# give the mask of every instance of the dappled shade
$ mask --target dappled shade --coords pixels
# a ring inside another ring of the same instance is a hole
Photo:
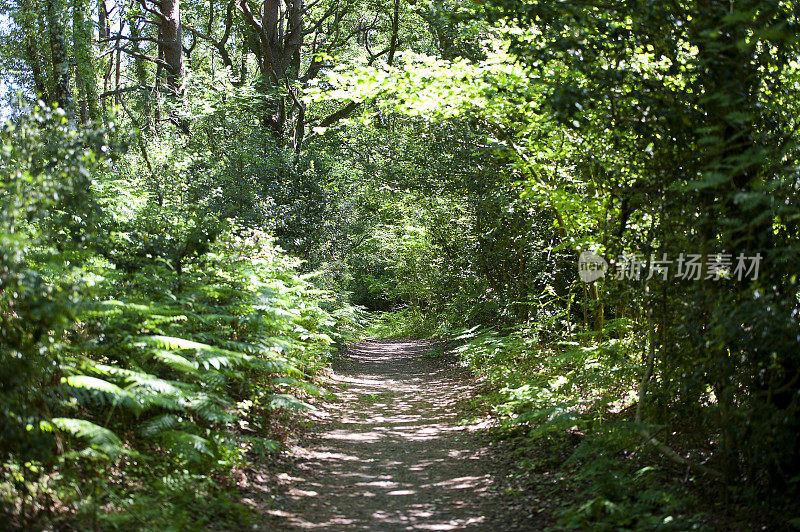
[[[334,381],[342,387],[337,400],[320,419],[314,436],[294,451],[300,458],[295,471],[280,477],[288,502],[282,510],[269,510],[270,514],[296,529],[345,530],[450,530],[467,528],[486,529],[491,521],[492,469],[490,458],[473,433],[479,425],[459,423],[458,403],[468,397],[470,391],[465,372],[431,356],[432,344],[425,342],[386,342],[366,341],[355,346],[334,367]]]

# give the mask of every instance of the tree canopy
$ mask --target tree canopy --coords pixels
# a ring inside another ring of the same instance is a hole
[[[249,515],[235,500],[232,471],[278,451],[299,410],[324,406],[324,373],[345,346],[366,335],[446,338],[486,392],[479,398],[529,471],[553,466],[581,493],[558,510],[557,528],[714,528],[714,514],[734,509],[747,526],[796,527],[800,466],[800,295],[796,263],[800,253],[800,63],[800,4],[783,0],[634,2],[503,0],[390,1],[312,0],[2,0],[0,62],[5,90],[0,148],[0,489],[6,520],[18,528],[84,522],[101,529],[134,526],[142,514],[153,529],[175,520],[191,529],[222,521],[243,526]],[[205,517],[193,516],[190,502],[201,493],[215,494]],[[152,507],[152,498],[166,494],[175,501],[163,512]]]

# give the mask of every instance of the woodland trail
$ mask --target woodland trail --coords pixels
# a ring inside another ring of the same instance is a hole
[[[296,460],[290,470],[279,474],[278,497],[263,526],[267,530],[502,530],[517,527],[502,516],[507,510],[495,500],[494,466],[489,451],[477,440],[477,426],[460,423],[457,403],[470,397],[469,377],[464,371],[430,355],[433,344],[422,342],[365,341],[351,348],[345,357],[334,365],[334,379],[339,387],[337,401],[329,406],[306,440],[292,450]]]

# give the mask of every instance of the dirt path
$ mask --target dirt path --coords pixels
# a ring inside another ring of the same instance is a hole
[[[276,530],[507,530],[493,494],[492,460],[475,435],[476,427],[460,424],[457,402],[469,396],[467,374],[431,356],[431,344],[420,342],[362,342],[351,349],[347,357],[334,365],[338,399],[314,427],[311,435],[292,451],[296,457],[294,467],[280,474],[276,509],[269,510],[266,528]]]

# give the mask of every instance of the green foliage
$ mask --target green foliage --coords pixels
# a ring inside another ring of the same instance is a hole
[[[126,279],[124,297],[112,283],[108,287],[108,295],[121,298],[96,302],[81,319],[81,327],[95,332],[89,337],[75,338],[63,363],[65,390],[78,400],[74,407],[101,408],[95,415],[97,419],[108,419],[113,411],[119,430],[140,433],[146,446],[153,442],[179,459],[200,464],[221,458],[221,446],[237,445],[246,449],[248,441],[237,443],[227,435],[245,423],[253,430],[266,429],[269,421],[234,405],[253,397],[255,405],[263,409],[296,408],[299,403],[288,395],[272,393],[287,384],[298,386],[326,363],[337,322],[317,305],[326,294],[313,288],[292,271],[293,263],[271,247],[266,234],[238,237],[227,232],[215,242],[204,262],[186,270],[179,292],[151,293],[153,274],[169,277],[167,266],[153,265],[148,272]],[[286,377],[299,379],[297,385]]]
[[[620,468],[615,461],[601,458],[593,461],[591,469],[588,468],[581,473],[580,478],[591,482],[592,490],[588,500],[582,504],[562,511],[556,529],[565,530],[579,530],[589,528],[597,530],[713,530],[694,517],[687,517],[684,513],[686,504],[681,495],[676,494],[676,487],[654,485],[658,477],[648,474],[649,468],[643,468],[634,473]]]
[[[536,439],[551,433],[574,429],[582,430],[602,421],[610,406],[618,411],[629,407],[636,397],[629,392],[635,385],[640,354],[630,332],[621,338],[583,345],[576,342],[566,342],[556,345],[539,343],[542,331],[521,328],[503,337],[494,331],[475,327],[464,331],[455,338],[463,343],[455,350],[463,364],[469,367],[484,381],[497,414],[507,428],[525,429],[529,438]]]
[[[567,465],[586,489],[581,503],[564,510],[560,526],[578,528],[689,528],[680,488],[654,481],[674,475],[664,459],[722,486],[729,501],[790,507],[800,478],[800,371],[796,259],[800,246],[797,182],[798,6],[792,1],[630,3],[526,2],[513,0],[343,4],[322,0],[301,13],[305,43],[285,58],[293,43],[264,50],[255,25],[234,5],[181,1],[186,36],[179,51],[187,73],[165,72],[159,19],[133,5],[114,11],[109,29],[120,28],[117,38],[93,43],[95,18],[83,2],[61,3],[4,2],[0,62],[4,67],[3,87],[21,87],[24,102],[63,100],[64,110],[33,106],[2,110],[14,118],[0,133],[0,452],[3,498],[12,502],[14,519],[81,497],[62,491],[71,482],[89,493],[76,515],[122,529],[150,523],[201,529],[208,518],[181,509],[195,502],[192,482],[218,497],[220,514],[241,518],[210,480],[251,457],[278,449],[270,431],[281,412],[307,410],[322,391],[313,379],[336,351],[370,327],[372,336],[435,336],[460,340],[457,355],[481,382],[504,433],[527,445],[567,438],[581,440]],[[613,278],[614,260],[623,255],[675,259],[680,253],[762,255],[759,279]],[[588,285],[577,280],[575,258],[587,249],[613,260],[607,278]],[[155,470],[154,491],[172,500],[161,515],[146,490],[104,480],[106,471],[130,471],[140,480]],[[295,36],[288,3],[272,34]],[[353,303],[383,313],[374,321]]]
[[[510,181],[484,176],[483,187],[454,194],[449,212],[459,215],[462,197],[478,204],[459,240],[478,266],[483,259],[491,268],[464,268],[470,278],[483,280],[468,303],[444,309],[434,305],[420,308],[438,316],[417,321],[449,321],[452,328],[486,323],[496,329],[470,338],[459,354],[490,383],[500,416],[532,438],[574,430],[594,431],[611,416],[624,416],[637,440],[624,445],[651,444],[668,459],[720,480],[743,502],[776,496],[798,477],[798,320],[798,278],[790,265],[798,249],[797,159],[796,114],[788,103],[797,97],[797,39],[788,31],[798,23],[795,3],[684,2],[627,6],[499,1],[487,3],[487,18],[498,25],[487,33],[484,61],[447,60],[422,54],[404,54],[402,64],[332,72],[322,95],[373,100],[383,110],[433,122],[467,123],[483,149],[501,157]],[[763,271],[757,279],[705,276],[692,282],[669,276],[616,276],[585,285],[576,281],[576,257],[587,249],[607,256],[613,272],[620,256],[638,254],[648,268],[654,259],[696,252],[706,260],[720,253],[761,257]],[[414,273],[426,273],[426,295],[448,282],[440,257],[448,249],[428,240],[419,254],[435,251]],[[671,444],[705,457],[703,467],[648,436],[654,428],[640,420],[669,428]],[[422,231],[431,231],[435,223],[420,223]],[[459,227],[453,219],[442,225]]]
[[[101,142],[100,131],[77,131],[61,111],[35,109],[16,124],[7,123],[0,134],[2,161],[0,165],[0,363],[5,369],[0,387],[0,432],[3,444],[0,448],[0,458],[6,458],[11,450],[24,460],[45,458],[50,452],[50,440],[39,428],[41,409],[35,405],[51,400],[39,384],[59,378],[54,351],[74,316],[82,284],[80,267],[86,261],[86,249],[95,235],[99,212],[91,193],[92,173],[99,165],[94,152],[87,147]]]
[[[49,432],[58,429],[78,438],[86,441],[90,448],[101,453],[105,456],[112,459],[117,457],[122,449],[122,442],[114,433],[107,429],[86,420],[70,418],[52,418],[51,420],[41,422],[40,427],[44,430]]]
[[[259,456],[279,450],[279,443],[269,439],[273,415],[278,411],[310,408],[304,398],[322,393],[312,382],[315,374],[328,364],[335,345],[346,343],[359,330],[360,310],[342,304],[332,293],[312,285],[313,276],[298,273],[300,263],[275,246],[268,234],[217,220],[210,225],[202,208],[190,208],[177,192],[162,196],[162,204],[134,201],[135,193],[97,160],[90,147],[104,137],[102,132],[78,132],[62,114],[41,111],[5,128],[3,136],[2,194],[2,282],[0,286],[4,375],[0,381],[3,437],[0,449],[5,469],[18,471],[3,484],[5,501],[26,501],[9,520],[25,519],[25,506],[47,505],[46,497],[97,514],[106,501],[123,514],[141,512],[144,499],[107,499],[123,485],[102,489],[101,472],[121,469],[139,475],[131,463],[180,469],[202,480],[242,463],[249,452]],[[56,482],[54,490],[36,488],[56,470],[64,482],[80,482],[92,495],[80,503]],[[169,221],[174,233],[158,229],[155,220]],[[181,480],[181,493],[200,496]],[[127,520],[106,516],[108,527]],[[156,490],[167,495],[172,488],[155,486]],[[196,519],[185,513],[187,527]],[[128,202],[126,209],[106,210]]]

